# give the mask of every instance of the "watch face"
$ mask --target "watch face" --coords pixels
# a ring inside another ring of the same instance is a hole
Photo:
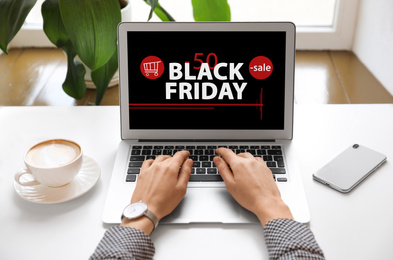
[[[124,209],[123,214],[125,217],[130,219],[137,218],[141,216],[145,213],[147,209],[147,205],[145,203],[141,202],[136,202],[129,205]]]

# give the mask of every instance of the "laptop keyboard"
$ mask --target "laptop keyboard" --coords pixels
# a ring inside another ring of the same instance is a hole
[[[280,145],[241,145],[197,146],[193,145],[159,146],[135,146],[132,147],[128,170],[126,178],[126,182],[135,182],[140,171],[141,166],[144,160],[153,159],[160,155],[173,155],[179,151],[186,150],[190,152],[189,158],[193,160],[193,164],[192,173],[190,178],[190,182],[212,182],[223,181],[222,178],[214,164],[213,159],[216,155],[215,150],[219,147],[229,148],[237,154],[240,153],[248,152],[257,157],[262,157],[267,165],[272,171],[273,177],[277,182],[287,182],[286,172],[284,162],[282,149]]]

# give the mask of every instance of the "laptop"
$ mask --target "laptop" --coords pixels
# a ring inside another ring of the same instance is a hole
[[[256,223],[259,219],[238,204],[227,191],[221,177],[212,161],[217,147],[227,147],[236,153],[249,152],[255,156],[263,157],[277,183],[283,198],[297,221],[305,223],[311,220],[300,174],[297,168],[295,151],[292,144],[294,96],[295,24],[284,22],[265,23],[259,22],[243,22],[161,23],[121,23],[118,28],[121,139],[113,170],[102,220],[106,223],[120,223],[120,216],[125,206],[129,204],[137,181],[141,165],[144,160],[164,154],[171,155],[180,150],[189,150],[194,163],[186,195],[175,211],[160,221],[161,224],[194,223]]]

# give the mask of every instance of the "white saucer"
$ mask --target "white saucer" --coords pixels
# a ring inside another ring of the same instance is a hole
[[[71,200],[76,198],[88,192],[98,181],[100,177],[100,169],[97,163],[91,158],[85,155],[84,154],[83,163],[80,171],[73,181],[68,184],[61,187],[55,188],[51,188],[47,186],[43,185],[29,186],[23,186],[14,181],[14,188],[18,195],[22,198],[31,202],[44,204],[48,204],[59,203]]]

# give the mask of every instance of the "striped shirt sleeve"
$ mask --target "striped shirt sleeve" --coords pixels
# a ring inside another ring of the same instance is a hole
[[[269,251],[269,259],[273,260],[277,259],[281,260],[290,259],[318,260],[325,259],[322,251],[316,241],[310,229],[306,226],[300,223],[286,219],[277,219],[269,222],[264,229],[266,243]],[[111,228],[107,231],[89,260],[108,259],[123,259],[128,260],[153,259],[155,252],[154,246],[149,236],[137,229],[119,226]]]
[[[317,243],[311,230],[305,225],[295,221],[287,219],[276,219],[267,223],[264,228],[265,238],[269,253],[269,259],[273,260],[280,259],[278,260],[291,259],[318,260],[325,259],[323,252]]]
[[[137,229],[127,227],[117,226],[111,228],[105,232],[104,236],[98,245],[90,260],[107,259],[119,259],[130,260],[149,259],[153,259],[155,252],[155,248],[149,236]]]

